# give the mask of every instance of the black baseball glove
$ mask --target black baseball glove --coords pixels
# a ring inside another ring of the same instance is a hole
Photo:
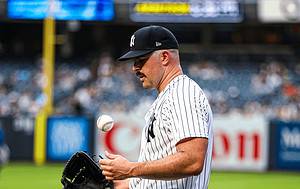
[[[68,161],[63,171],[62,175],[61,182],[63,185],[63,189],[113,189],[113,183],[110,181],[106,180],[97,162],[93,159],[86,153],[81,151],[74,154],[71,157]]]

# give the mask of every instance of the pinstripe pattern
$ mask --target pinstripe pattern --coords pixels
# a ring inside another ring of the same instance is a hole
[[[202,173],[198,175],[176,180],[152,180],[136,178],[132,178],[129,185],[131,189],[173,189],[177,188],[184,189],[207,189],[210,173],[211,165],[212,143],[212,113],[207,99],[198,84],[185,75],[181,75],[174,78],[159,95],[145,116],[146,125],[143,130],[141,142],[141,146],[139,160],[140,162],[145,161],[157,160],[176,153],[176,143],[185,138],[190,137],[204,137],[209,139],[207,153]],[[151,129],[153,129],[153,137],[150,136],[150,142],[147,142],[147,138]],[[153,117],[155,117],[155,121],[153,123]],[[153,124],[153,126],[149,131],[149,129]]]

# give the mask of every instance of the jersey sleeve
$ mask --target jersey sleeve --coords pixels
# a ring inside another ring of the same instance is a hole
[[[172,120],[169,125],[170,130],[173,134],[176,143],[185,138],[194,137],[201,137],[208,138],[209,126],[211,110],[207,99],[205,95],[199,86],[194,82],[190,80],[186,80],[188,81],[178,83],[173,88],[168,99],[168,105],[170,120]]]

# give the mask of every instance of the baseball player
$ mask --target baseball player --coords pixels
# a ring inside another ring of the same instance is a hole
[[[213,139],[212,126],[213,115],[209,103],[205,95],[197,83],[184,74],[181,68],[178,49],[178,43],[174,35],[166,28],[159,26],[147,26],[136,31],[132,36],[130,42],[130,51],[118,59],[121,61],[134,60],[132,68],[142,84],[144,88],[155,88],[158,92],[158,96],[145,116],[145,120],[146,124],[143,130],[141,140],[141,147],[138,162],[131,162],[122,156],[105,152],[107,159],[100,160],[99,162],[104,174],[108,180],[114,180],[115,188],[160,189],[164,188],[173,189],[207,189],[211,170],[212,146]]]

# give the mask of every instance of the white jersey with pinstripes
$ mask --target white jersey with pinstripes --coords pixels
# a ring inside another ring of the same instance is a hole
[[[140,151],[139,162],[157,160],[176,153],[176,145],[181,139],[192,137],[201,137],[208,138],[208,145],[203,170],[199,175],[187,177],[175,180],[155,180],[136,178],[131,178],[129,184],[129,189],[207,189],[209,180],[211,167],[212,147],[213,140],[212,125],[213,118],[211,109],[208,101],[205,95],[197,83],[185,75],[179,75],[170,82],[166,87],[158,96],[145,116],[146,125],[143,130],[141,141],[141,147]]]

